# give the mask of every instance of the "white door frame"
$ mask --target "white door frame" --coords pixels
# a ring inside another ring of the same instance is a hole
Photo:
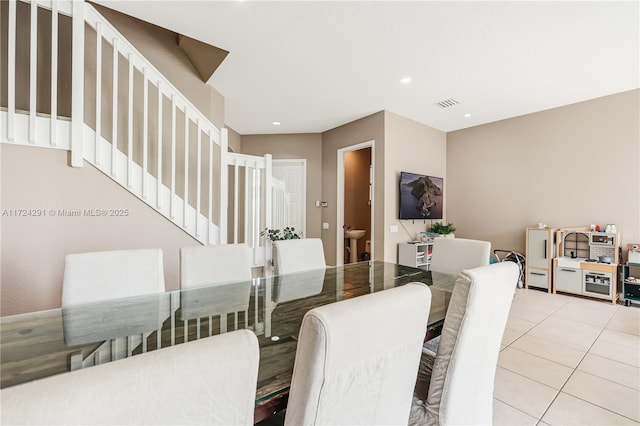
[[[306,214],[307,206],[306,202],[307,198],[307,159],[272,159],[272,174],[273,172],[273,168],[277,165],[301,165],[303,170],[302,183],[303,192],[301,199],[301,207],[303,211],[302,218],[302,225],[300,230],[299,230],[306,239]]]
[[[344,222],[344,157],[347,152],[355,151],[366,148],[371,148],[371,174],[373,178],[371,181],[371,221],[370,244],[371,255],[370,259],[374,260],[375,223],[374,219],[375,193],[375,140],[371,140],[339,149],[337,151],[337,198],[336,243],[336,266],[340,266],[344,265],[344,232],[343,228]]]

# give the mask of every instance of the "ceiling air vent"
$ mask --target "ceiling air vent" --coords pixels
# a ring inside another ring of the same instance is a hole
[[[443,108],[447,108],[458,104],[459,102],[456,100],[452,98],[448,98],[450,99],[446,99],[439,102],[437,104]]]

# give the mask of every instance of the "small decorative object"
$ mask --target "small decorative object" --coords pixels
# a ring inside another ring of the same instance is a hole
[[[440,234],[434,233],[433,232],[421,231],[419,240],[423,243],[433,243],[434,238],[438,236],[440,236]]]
[[[450,237],[454,237],[454,233],[455,229],[454,225],[450,223],[447,223],[446,225],[442,222],[436,222],[431,225],[431,232],[433,232],[441,235],[442,236]]]
[[[287,240],[296,239],[300,239],[301,235],[296,231],[294,227],[286,227],[282,230],[278,229],[271,229],[267,228],[263,231],[262,231],[260,235],[265,237],[271,241]]]

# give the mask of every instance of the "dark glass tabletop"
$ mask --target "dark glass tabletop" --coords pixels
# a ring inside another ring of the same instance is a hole
[[[2,388],[69,371],[246,327],[256,333],[260,346],[260,361],[256,401],[258,405],[287,391],[291,380],[299,329],[305,313],[314,307],[379,291],[413,282],[422,282],[430,286],[432,293],[429,326],[440,324],[444,318],[456,277],[385,262],[368,261],[320,270],[254,279],[246,282],[239,282],[123,299],[18,315],[0,318],[0,375]],[[388,316],[403,314],[393,311]]]

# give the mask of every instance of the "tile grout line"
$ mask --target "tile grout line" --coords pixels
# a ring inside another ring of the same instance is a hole
[[[619,308],[616,304],[616,309],[607,322],[601,329],[598,335],[594,340],[575,367],[558,392],[544,412],[539,420],[539,424],[558,397],[565,387],[568,382],[576,371],[596,377],[622,386],[627,386],[591,374],[578,369],[579,366],[595,344],[595,343],[602,334]],[[586,400],[565,391],[565,394],[589,404],[619,416],[636,422],[636,420],[607,408]],[[610,358],[602,357],[608,359]]]
[[[548,314],[542,319],[533,326],[523,333],[509,344],[504,347],[500,352],[505,349],[509,347],[530,331],[547,319],[563,307],[569,303],[568,301],[563,304],[559,306],[555,310]],[[540,418],[531,415],[517,408],[498,398],[493,398],[531,417],[536,419],[536,426],[542,422],[542,419],[559,394],[561,390],[558,390],[555,396],[542,414]],[[504,369],[527,379],[543,385],[549,387],[555,391],[555,389],[548,385],[538,381],[525,376],[517,372],[507,369],[503,367],[499,367]],[[537,355],[528,353],[517,348],[511,348],[526,353],[530,355],[537,356]],[[554,362],[556,361],[549,360],[543,357],[539,357],[548,361]],[[526,299],[526,293],[525,296],[523,299]],[[519,318],[525,320],[527,319]]]
[[[572,369],[571,373],[564,382],[560,389],[556,389],[546,384],[534,379],[528,377],[504,367],[499,367],[537,383],[548,387],[557,392],[540,417],[536,419],[539,426],[542,422],[544,417],[555,402],[560,394],[563,393],[586,403],[635,422],[635,420],[627,416],[578,397],[569,393],[563,392],[565,386],[578,369],[578,367],[584,360],[589,352],[594,346],[596,341],[600,338],[607,327],[611,322],[613,318],[618,311],[621,305],[616,305],[616,307],[605,324],[601,326],[597,326],[600,330],[590,346],[584,351],[567,346],[569,348],[584,353],[577,363],[575,367],[570,367],[553,360],[543,357],[515,347],[513,349],[523,352],[560,365]],[[563,308],[569,305],[572,302],[569,300],[564,303],[548,314],[543,318],[507,345],[499,351],[501,352],[505,349],[510,347],[524,336],[543,322],[556,314]],[[529,414],[494,396],[495,399],[508,406],[532,418],[537,418]],[[606,380],[612,383],[617,384],[632,390],[636,390],[635,389],[619,383],[579,370],[582,373]],[[521,300],[527,300],[527,294],[525,293]],[[611,361],[620,362],[606,357],[602,357]],[[531,321],[525,318],[514,317],[522,320]],[[568,318],[563,318],[567,320],[574,321]],[[538,338],[533,335],[528,337]],[[536,311],[540,313],[545,313]],[[588,324],[594,326],[593,324]],[[621,363],[627,365],[626,363]]]
[[[547,406],[541,415],[537,420],[537,424],[541,423],[544,417],[557,398],[568,381],[573,375],[578,366],[582,361],[588,352],[587,350],[584,354],[580,360],[572,370],[571,374],[567,378],[561,387],[557,391],[555,395],[551,401]],[[534,326],[528,330],[516,339],[509,345],[506,347],[509,347],[523,336],[546,320],[554,314],[558,312],[561,308],[568,305],[570,301],[566,301],[563,305],[559,306],[541,320]],[[552,387],[538,381],[525,376],[519,373],[511,371],[512,373],[517,374],[525,378],[548,387],[550,388]],[[556,362],[543,357],[539,357],[551,362]],[[602,333],[603,327],[598,336]],[[531,355],[536,356],[538,355],[528,353]],[[593,341],[597,340],[597,336]],[[525,351],[521,352],[529,353]],[[531,337],[536,337],[534,336],[528,336]],[[517,350],[517,348],[512,348]]]

